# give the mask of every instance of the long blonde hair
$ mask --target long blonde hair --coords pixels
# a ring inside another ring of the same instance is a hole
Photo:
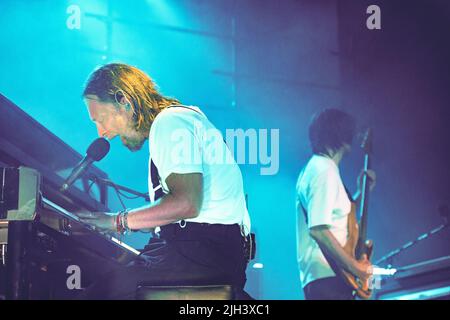
[[[155,118],[162,110],[170,105],[180,104],[179,100],[172,98],[163,96],[158,92],[157,87],[153,80],[145,73],[137,68],[126,64],[116,63],[113,63],[104,65],[92,72],[87,81],[82,96],[95,95],[103,102],[112,102],[120,103],[125,97],[125,101],[129,102],[133,112],[135,129],[140,132],[148,131]]]

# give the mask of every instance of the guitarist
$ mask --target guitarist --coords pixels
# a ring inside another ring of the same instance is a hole
[[[348,237],[348,217],[353,202],[357,202],[361,193],[360,188],[363,172],[357,180],[358,190],[352,198],[344,186],[340,176],[339,165],[343,157],[350,152],[352,142],[356,129],[355,121],[352,116],[338,109],[326,109],[314,116],[309,128],[309,137],[313,155],[301,172],[298,179],[296,188],[297,218],[297,256],[300,272],[300,277],[306,300],[342,300],[353,299],[352,289],[334,272],[335,268],[340,268],[352,274],[362,280],[370,279],[371,264],[365,255],[361,260],[357,260],[343,249]],[[370,189],[374,188],[376,177],[375,172],[369,169],[367,173]]]

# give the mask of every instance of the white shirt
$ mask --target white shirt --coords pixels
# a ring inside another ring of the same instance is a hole
[[[230,151],[225,143],[221,134],[197,107],[187,106],[174,106],[165,109],[157,115],[150,129],[149,140],[150,156],[157,168],[164,193],[169,193],[169,189],[165,179],[172,173],[182,174],[193,173],[202,173],[203,179],[203,201],[198,217],[185,221],[215,224],[242,224],[247,235],[250,231],[250,220],[246,205],[241,172]],[[149,190],[152,184],[149,172]]]
[[[347,220],[351,209],[351,203],[340,176],[338,167],[332,159],[318,155],[313,155],[299,176],[296,189],[297,191],[296,203],[297,207],[297,257],[300,274],[300,278],[303,288],[311,281],[323,278],[335,276],[335,274],[331,268],[315,240],[309,234],[309,229],[316,226],[323,225],[329,226],[332,233],[340,244],[344,246],[347,240],[348,232]],[[305,214],[302,208],[305,208],[307,213],[307,223],[305,220]]]

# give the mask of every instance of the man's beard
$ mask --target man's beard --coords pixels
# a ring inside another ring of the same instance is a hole
[[[145,141],[145,139],[132,139],[125,137],[121,136],[121,140],[124,146],[126,146],[130,151],[134,152],[139,151],[142,147]]]

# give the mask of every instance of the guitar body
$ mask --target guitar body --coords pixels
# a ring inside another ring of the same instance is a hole
[[[348,232],[347,241],[343,248],[345,252],[358,261],[362,254],[366,254],[368,259],[370,260],[373,250],[373,246],[372,241],[368,240],[364,242],[361,242],[359,225],[356,216],[356,205],[352,201],[351,206],[351,210],[348,216]],[[325,248],[321,248],[324,255],[330,266],[338,277],[339,276],[353,291],[355,295],[362,299],[370,299],[372,292],[369,283],[370,280],[363,282],[351,273],[339,267],[331,257],[326,252]],[[358,246],[362,246],[359,250]],[[360,256],[357,252],[361,252]]]
[[[347,253],[353,257],[358,260],[361,257],[357,257],[356,252],[358,251],[362,253],[362,254],[366,254],[368,259],[370,260],[373,250],[373,242],[369,240],[359,245],[363,247],[358,249],[359,233],[359,228],[356,216],[356,206],[352,201],[351,210],[348,216],[348,235],[347,242],[344,247],[344,249]],[[369,284],[369,280],[362,282],[356,277],[352,274],[344,270],[341,269],[337,271],[346,284],[350,286],[355,292],[358,297],[362,299],[370,299],[372,292]]]

